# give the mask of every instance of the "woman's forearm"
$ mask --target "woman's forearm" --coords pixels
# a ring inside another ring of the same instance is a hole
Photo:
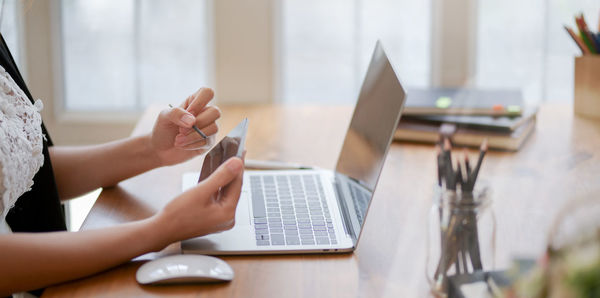
[[[15,292],[30,290],[90,275],[115,266],[147,252],[157,251],[167,246],[171,240],[166,237],[171,232],[167,231],[168,225],[158,223],[157,216],[148,219],[103,229],[74,232],[32,233],[23,233],[0,235],[0,298]]]
[[[243,161],[235,157],[229,159],[206,179],[173,199],[158,213],[147,219],[102,229],[72,232],[36,233],[21,233],[0,235],[0,297],[15,292],[34,289],[90,275],[115,266],[145,253],[160,250],[173,242],[200,236],[233,228],[237,204],[241,191],[243,175]],[[219,200],[212,199],[215,194],[219,194]]]
[[[150,141],[148,136],[139,136],[99,145],[76,147],[50,147],[49,149],[59,192],[61,199],[68,199],[83,194],[99,187],[105,187],[112,186],[123,180],[160,166],[160,162],[153,150],[150,149]]]

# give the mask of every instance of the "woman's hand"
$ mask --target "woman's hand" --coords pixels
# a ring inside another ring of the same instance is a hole
[[[165,236],[167,244],[178,241],[230,229],[234,226],[236,209],[241,192],[243,172],[243,162],[240,158],[234,157],[229,159],[207,178],[191,189],[183,193],[170,202],[156,217],[161,234]]]
[[[156,215],[146,219],[125,223],[117,226],[81,231],[76,233],[68,232],[36,233],[13,233],[0,235],[0,296],[4,297],[11,293],[40,288],[94,274],[128,261],[137,256],[153,251],[158,251],[170,244],[177,241],[229,229],[234,226],[236,209],[242,188],[243,163],[241,159],[235,157],[228,160],[211,175],[195,187],[178,196]],[[210,197],[217,195],[215,199]]]
[[[175,107],[163,110],[155,123],[150,139],[150,144],[151,148],[156,154],[160,165],[172,165],[186,160],[204,152],[212,144],[210,144],[218,130],[216,121],[220,116],[220,111],[215,106],[207,106],[208,102],[214,98],[214,92],[209,88],[202,88],[188,97],[179,107]],[[205,139],[192,129],[192,125],[196,125],[209,138]]]

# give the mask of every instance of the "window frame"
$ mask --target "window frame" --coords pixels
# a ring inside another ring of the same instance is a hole
[[[29,7],[21,7],[21,13],[23,17],[22,36],[23,46],[21,55],[27,63],[23,72],[30,75],[25,77],[33,96],[42,98],[45,107],[42,112],[43,120],[56,144],[87,144],[104,142],[128,136],[133,129],[143,111],[76,111],[65,109],[65,92],[64,59],[61,12],[61,0],[36,1]],[[209,28],[209,39],[214,37],[211,12],[213,0],[208,0],[207,7],[207,17]],[[214,54],[214,49],[209,46],[209,55]],[[210,74],[213,69],[209,69]]]

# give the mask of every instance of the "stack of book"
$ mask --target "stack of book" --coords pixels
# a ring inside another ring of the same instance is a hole
[[[491,149],[517,151],[535,128],[537,107],[524,107],[521,92],[512,90],[492,90],[449,88],[433,88],[431,89],[411,89],[407,91],[407,99],[402,117],[394,137],[395,141],[405,141],[435,143],[439,141],[441,129],[451,134],[454,145],[478,147],[484,139],[488,139],[488,144]]]

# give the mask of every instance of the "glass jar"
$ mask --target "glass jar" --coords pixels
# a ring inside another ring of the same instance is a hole
[[[487,187],[478,188],[471,192],[463,192],[459,190],[450,190],[437,187],[434,196],[432,207],[429,213],[427,243],[426,272],[432,293],[436,296],[445,296],[448,291],[448,277],[457,274],[467,274],[484,270],[488,271],[494,268],[495,250],[495,241],[496,221],[491,205],[491,194]]]

